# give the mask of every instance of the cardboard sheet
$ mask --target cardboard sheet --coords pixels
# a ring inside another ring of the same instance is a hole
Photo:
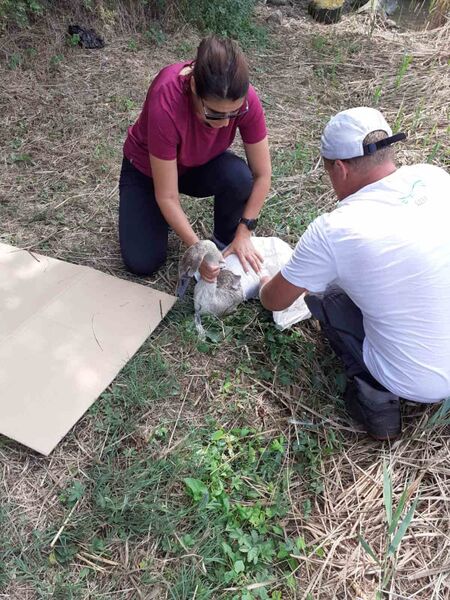
[[[9,437],[47,456],[103,391],[151,333],[174,304],[174,297],[142,285],[126,281],[86,267],[79,266],[25,251],[0,243],[0,433]]]

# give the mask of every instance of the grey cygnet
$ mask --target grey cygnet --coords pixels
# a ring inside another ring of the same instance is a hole
[[[179,279],[177,289],[177,296],[183,298],[190,280],[198,270],[203,260],[214,266],[219,266],[221,270],[215,282],[211,284],[200,278],[196,284],[194,292],[195,324],[200,336],[204,339],[205,333],[201,320],[201,315],[210,314],[220,317],[232,313],[240,303],[244,301],[244,296],[241,284],[241,277],[225,267],[225,262],[221,253],[213,242],[209,240],[202,240],[190,247],[183,256],[179,265]]]

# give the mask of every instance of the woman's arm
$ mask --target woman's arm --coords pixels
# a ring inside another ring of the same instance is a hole
[[[199,238],[194,232],[180,203],[178,185],[178,173],[176,160],[162,160],[150,155],[150,160],[154,185],[156,201],[166,221],[180,238],[188,247],[198,242]],[[219,267],[213,266],[203,260],[199,270],[202,278],[209,282],[215,281],[220,271]]]
[[[247,159],[254,181],[252,191],[244,210],[243,217],[252,219],[258,217],[270,189],[272,171],[268,140],[267,135],[263,140],[254,144],[244,144]]]
[[[176,160],[163,160],[150,155],[150,161],[155,191],[156,200],[163,215],[168,224],[188,247],[199,241],[188,220],[186,215],[181,206],[179,197],[178,182],[178,173]]]
[[[262,140],[254,144],[244,144],[244,146],[249,166],[253,176],[253,186],[251,194],[246,204],[243,215],[244,218],[253,219],[258,217],[267,195],[270,189],[271,181],[271,162],[269,150],[268,140],[267,136]],[[256,251],[251,242],[251,233],[244,224],[240,224],[237,229],[234,240],[224,254],[225,257],[235,252],[240,260],[246,273],[249,265],[258,273],[262,262],[262,256]]]

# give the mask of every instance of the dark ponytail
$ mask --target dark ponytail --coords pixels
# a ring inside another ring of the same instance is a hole
[[[193,68],[193,74],[197,95],[203,99],[208,98],[234,100],[242,98],[247,94],[249,85],[248,66],[244,55],[236,42],[230,39],[213,35],[203,39],[198,47],[196,59]]]

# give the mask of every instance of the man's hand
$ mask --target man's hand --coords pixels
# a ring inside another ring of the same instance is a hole
[[[248,230],[245,225],[239,225],[234,239],[224,253],[224,258],[231,254],[236,254],[240,261],[245,272],[247,273],[250,267],[257,273],[259,273],[263,262],[263,258],[259,252],[255,249],[251,240],[251,234]]]
[[[208,262],[204,259],[201,264],[199,268],[199,272],[203,280],[210,283],[214,283],[218,276],[221,268],[217,265],[212,264]]]
[[[260,278],[260,290],[269,280],[270,282],[271,277],[268,275],[262,275]]]
[[[279,271],[275,276],[271,278],[266,276],[262,276],[259,295],[262,305],[267,309],[273,311],[278,311],[283,310],[290,306],[300,295],[307,291],[303,288],[298,287],[292,284],[285,279]]]

